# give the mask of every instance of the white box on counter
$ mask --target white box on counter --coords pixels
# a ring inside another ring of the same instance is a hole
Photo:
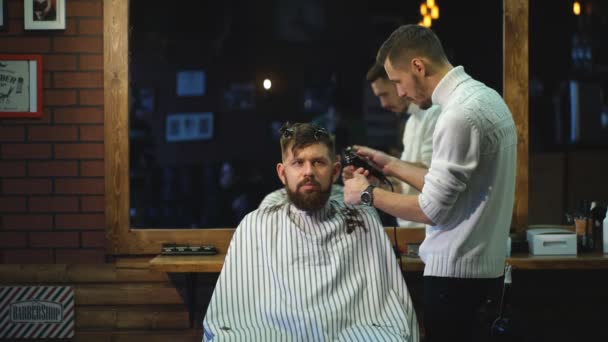
[[[570,230],[562,228],[534,228],[531,226],[527,231],[527,239],[530,253],[534,255],[577,255],[577,234]]]

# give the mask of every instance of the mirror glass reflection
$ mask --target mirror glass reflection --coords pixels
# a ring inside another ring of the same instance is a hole
[[[276,175],[276,164],[280,159],[278,128],[286,121],[316,122],[335,134],[338,151],[351,144],[364,144],[387,151],[393,151],[400,144],[398,116],[382,109],[364,77],[374,60],[377,49],[387,36],[401,24],[421,22],[421,1],[324,1],[318,0],[204,1],[176,6],[164,2],[130,0],[129,71],[130,77],[129,142],[130,164],[130,212],[132,228],[212,228],[235,227],[244,215],[255,209],[266,194],[283,186]],[[453,65],[464,65],[467,73],[502,93],[502,0],[462,2],[437,2],[440,17],[432,23]]]

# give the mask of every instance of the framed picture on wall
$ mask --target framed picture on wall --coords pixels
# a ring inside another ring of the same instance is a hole
[[[171,113],[166,118],[166,142],[180,142],[191,141],[210,140],[213,138],[214,116],[213,112],[195,112],[191,113]]]
[[[4,31],[7,29],[8,25],[8,0],[0,0],[0,31]]]
[[[24,0],[24,28],[27,30],[43,30],[66,29],[66,8],[65,0]]]
[[[42,55],[0,55],[0,118],[37,118],[41,117],[43,113],[42,106]]]

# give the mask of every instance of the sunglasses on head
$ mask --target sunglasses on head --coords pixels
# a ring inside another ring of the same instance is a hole
[[[283,139],[288,139],[293,137],[295,133],[296,127],[288,122],[287,121],[279,130],[279,131]],[[328,138],[329,136],[329,132],[325,128],[314,125],[312,125],[313,129],[314,129],[314,133],[313,133],[315,140],[319,140],[322,138]]]

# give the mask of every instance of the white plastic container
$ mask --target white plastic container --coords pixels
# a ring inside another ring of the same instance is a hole
[[[526,233],[529,248],[529,252],[533,255],[577,255],[577,235],[569,229],[557,228],[540,228],[528,229]],[[530,226],[530,228],[536,227],[538,226]]]
[[[602,230],[603,236],[603,250],[604,254],[608,254],[608,211],[603,221],[603,232]]]

